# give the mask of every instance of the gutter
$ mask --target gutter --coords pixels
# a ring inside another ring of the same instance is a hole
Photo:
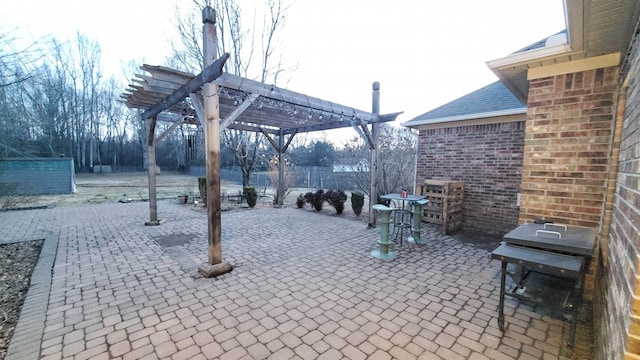
[[[495,111],[480,113],[475,113],[455,116],[431,119],[423,119],[417,120],[415,119],[401,124],[402,126],[409,127],[413,127],[423,125],[443,123],[486,118],[514,115],[522,114],[526,114],[527,110],[526,106],[521,108],[511,109]]]
[[[532,62],[538,62],[542,61],[546,58],[553,58],[553,57],[570,55],[579,53],[582,51],[573,51],[568,43],[535,49],[519,53],[512,54],[506,57],[486,62],[487,66],[492,70],[496,69],[496,70],[508,67],[516,67],[520,65],[526,65]]]

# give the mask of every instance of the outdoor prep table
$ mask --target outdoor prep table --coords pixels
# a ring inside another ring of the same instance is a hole
[[[564,225],[547,223],[545,224],[529,224],[521,225],[504,236],[504,241],[492,253],[492,258],[502,261],[498,325],[501,331],[505,331],[504,318],[504,298],[508,296],[527,302],[531,302],[570,316],[571,320],[570,336],[568,345],[573,346],[575,336],[577,315],[582,301],[585,275],[595,242],[595,234],[592,229],[580,228],[569,228]],[[516,264],[516,272],[510,273],[515,287],[507,292],[505,288],[508,263]]]

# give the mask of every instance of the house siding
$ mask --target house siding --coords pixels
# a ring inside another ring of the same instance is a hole
[[[636,299],[640,299],[639,271],[640,253],[640,237],[639,233],[640,219],[640,106],[640,85],[638,81],[640,77],[640,51],[637,38],[628,59],[628,89],[621,89],[621,96],[626,98],[623,115],[619,117],[616,130],[620,132],[618,171],[615,183],[615,193],[613,197],[610,226],[608,230],[608,248],[605,254],[608,266],[603,269],[600,279],[599,319],[596,334],[601,334],[597,340],[599,359],[636,359],[640,353],[640,308]]]
[[[517,226],[519,209],[516,205],[521,182],[522,156],[524,141],[524,121],[420,130],[416,176],[418,185],[426,179],[453,180],[465,182],[465,189],[463,207],[463,227],[477,229],[493,233],[505,233]]]

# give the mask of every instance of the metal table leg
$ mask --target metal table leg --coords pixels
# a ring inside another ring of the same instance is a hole
[[[397,242],[399,237],[399,244],[402,245],[405,231],[409,231],[411,227],[411,212],[408,210],[404,210],[404,206],[401,208],[396,208],[393,214],[393,222],[394,226],[393,233],[392,237],[394,242]]]
[[[507,262],[502,261],[501,270],[501,284],[500,291],[499,306],[498,325],[499,329],[503,332],[505,331],[504,318],[504,313],[505,291],[506,280],[507,268]]]
[[[577,281],[575,289],[576,293],[576,302],[574,305],[570,327],[570,337],[567,345],[570,347],[574,346],[576,330],[577,326],[577,319],[580,308],[582,304],[583,298],[584,283],[585,269],[583,268],[580,276]]]

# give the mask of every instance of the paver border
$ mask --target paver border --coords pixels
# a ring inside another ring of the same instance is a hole
[[[43,239],[43,245],[36,265],[32,273],[30,285],[21,310],[17,325],[8,348],[5,360],[25,360],[32,359],[36,360],[40,358],[40,351],[46,318],[52,279],[52,271],[56,256],[59,240],[57,236],[53,236],[48,238]]]

